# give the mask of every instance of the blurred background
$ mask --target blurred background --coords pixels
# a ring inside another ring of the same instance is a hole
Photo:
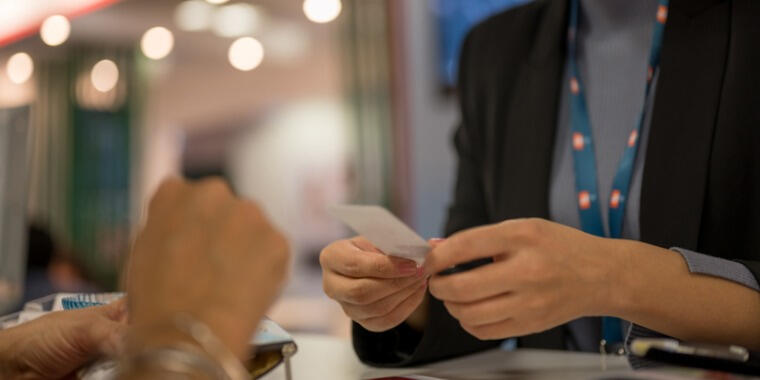
[[[239,195],[256,200],[291,241],[294,254],[291,282],[269,315],[288,329],[348,336],[349,322],[338,307],[322,294],[318,254],[325,245],[351,233],[325,213],[327,206],[341,202],[385,205],[425,237],[440,236],[452,187],[456,160],[449,138],[458,121],[456,93],[456,67],[462,39],[471,26],[491,14],[524,2],[517,0],[0,0],[0,283],[0,313],[16,310],[24,301],[58,291],[106,291],[118,289],[118,275],[151,195],[164,177],[178,174],[192,178],[221,175]]]

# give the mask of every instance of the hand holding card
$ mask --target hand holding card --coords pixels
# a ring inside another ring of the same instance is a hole
[[[378,206],[352,205],[338,205],[330,208],[329,212],[349,226],[357,233],[365,238],[384,253],[388,255],[409,259],[420,265],[424,262],[425,256],[432,248],[426,241],[387,210]]]
[[[424,309],[423,302],[427,289],[427,280],[421,265],[431,247],[423,240],[386,210],[373,206],[337,206],[330,209],[331,213],[346,223],[362,236],[336,241],[327,246],[320,254],[320,263],[323,273],[323,287],[326,294],[340,304],[346,315],[369,331],[378,332],[385,331],[398,325]]]

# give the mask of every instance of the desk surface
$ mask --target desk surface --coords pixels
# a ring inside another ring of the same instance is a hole
[[[465,357],[416,368],[390,369],[377,369],[362,364],[356,356],[349,341],[318,335],[303,334],[294,336],[300,350],[292,359],[293,380],[345,380],[368,379],[385,377],[423,375],[430,379],[449,379],[453,380],[466,379],[572,379],[617,378],[640,379],[675,379],[699,377],[701,372],[681,369],[655,372],[635,372],[630,369],[626,359],[622,357],[606,357],[606,370],[602,370],[602,357],[595,354],[534,350],[519,350],[510,352],[498,350],[493,350]],[[263,378],[263,380],[285,380],[285,369],[281,366]]]

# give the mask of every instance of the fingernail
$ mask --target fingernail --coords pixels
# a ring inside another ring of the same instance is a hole
[[[417,268],[417,264],[413,262],[405,262],[398,265],[398,269],[401,274],[409,275],[416,274],[418,269]]]
[[[442,242],[446,240],[445,238],[431,238],[430,241],[432,242],[439,243],[437,242]]]

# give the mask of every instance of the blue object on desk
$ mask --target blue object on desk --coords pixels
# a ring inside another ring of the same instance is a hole
[[[91,294],[79,294],[74,296],[62,298],[61,303],[64,310],[70,310],[86,308],[88,307],[104,305],[122,297],[124,295],[117,293],[93,293]]]

